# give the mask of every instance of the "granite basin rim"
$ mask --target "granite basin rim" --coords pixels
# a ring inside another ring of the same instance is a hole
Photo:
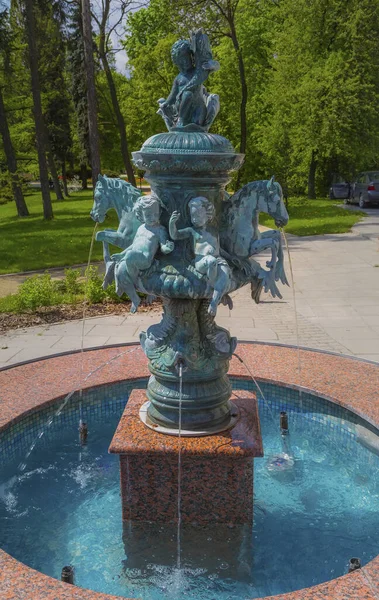
[[[297,385],[297,348],[273,343],[239,343],[239,352],[255,372],[257,380],[308,392],[335,403],[355,413],[379,430],[379,364],[352,357],[309,349],[301,349],[302,375],[301,385]],[[2,389],[2,414],[0,418],[0,433],[26,416],[55,403],[72,390],[69,378],[65,389],[58,389],[51,375],[56,367],[69,372],[77,361],[75,350],[0,369],[0,385]],[[24,599],[36,598],[47,600],[76,598],[80,600],[114,600],[121,597],[96,592],[63,583],[24,565],[0,550],[0,562],[2,566],[0,578],[0,590],[5,597]],[[379,583],[379,555],[358,571],[309,588],[265,598],[285,600],[309,600],[319,598],[332,598],[336,600],[352,597],[356,599],[374,600],[378,597]],[[110,364],[86,383],[83,389],[89,389],[121,381],[148,378],[149,374],[146,361],[136,348],[141,360],[135,361],[135,353],[125,354],[122,359],[124,367],[128,367],[128,377],[120,377]],[[116,348],[121,349],[134,344],[119,345],[108,348],[86,349],[82,356],[102,363],[112,358]],[[229,374],[239,380],[250,380],[243,365],[233,358]],[[41,382],[41,393],[39,398],[30,398],[30,386]],[[15,392],[15,382],[20,384],[21,392]]]

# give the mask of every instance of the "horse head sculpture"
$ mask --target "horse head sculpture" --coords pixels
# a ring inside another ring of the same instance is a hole
[[[96,222],[100,223],[104,222],[106,214],[110,207],[108,191],[108,178],[99,174],[95,189],[94,196],[94,201],[92,209],[90,213],[91,218]]]
[[[274,220],[276,227],[283,227],[288,224],[289,216],[284,203],[282,189],[278,181],[276,181],[273,175],[267,183],[265,194],[259,198],[261,203],[263,198],[263,205],[258,207],[260,211],[268,213]]]

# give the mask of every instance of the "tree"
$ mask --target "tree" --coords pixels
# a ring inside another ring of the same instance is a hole
[[[91,19],[90,0],[81,0],[82,4],[82,12],[83,34],[84,49],[86,69],[87,85],[88,111],[89,134],[91,155],[92,178],[93,184],[93,189],[95,189],[98,176],[101,171],[98,124],[97,119],[97,106],[95,80],[95,70],[93,54],[93,45]]]
[[[67,68],[71,79],[70,92],[74,106],[76,115],[76,126],[79,150],[78,155],[83,189],[87,189],[87,165],[91,162],[90,153],[88,113],[87,82],[86,78],[84,48],[82,16],[80,5],[74,4],[70,13],[68,43]]]
[[[316,196],[318,182],[324,182],[326,178],[322,170],[336,164],[347,170],[358,169],[360,165],[373,166],[379,154],[379,127],[377,117],[379,106],[379,59],[377,51],[377,41],[379,33],[379,0],[281,0],[272,29],[275,49],[272,59],[272,74],[265,95],[268,116],[261,129],[260,147],[281,170],[286,162],[289,167],[289,182],[293,190],[302,192],[306,189],[310,199]]]
[[[42,110],[41,95],[38,67],[38,56],[36,42],[36,28],[33,4],[33,0],[23,0],[23,4],[25,12],[25,23],[27,36],[29,55],[29,61],[31,77],[31,84],[33,99],[33,110],[35,125],[38,158],[44,219],[53,219],[53,212],[50,194],[48,172],[46,161],[46,150],[47,146],[46,131]]]
[[[113,0],[103,0],[101,13],[99,16],[93,11],[93,17],[98,27],[98,36],[97,51],[104,70],[109,88],[110,96],[119,131],[122,158],[129,182],[136,186],[135,178],[129,152],[124,117],[121,111],[115,83],[113,73],[108,60],[108,55],[111,50],[111,35],[121,23],[126,13],[133,3],[133,0],[119,0],[117,4],[118,16],[110,26],[109,22],[112,5],[117,3]]]
[[[52,3],[40,2],[36,9],[39,50],[39,68],[41,84],[43,110],[45,123],[47,127],[48,142],[47,155],[50,171],[53,179],[55,191],[58,199],[63,200],[62,190],[61,189],[56,165],[60,164],[65,176],[66,158],[70,151],[72,144],[70,128],[70,110],[71,106],[65,78],[65,54],[66,50],[63,30],[66,18],[63,9],[63,0],[57,0]]]
[[[7,164],[11,179],[11,185],[14,199],[16,204],[18,216],[23,217],[28,216],[29,212],[25,201],[20,183],[18,178],[16,157],[10,133],[2,89],[3,77],[9,84],[9,74],[11,73],[10,58],[12,43],[12,35],[9,26],[8,11],[4,10],[0,12],[0,64],[1,68],[0,91],[0,132],[2,137]]]

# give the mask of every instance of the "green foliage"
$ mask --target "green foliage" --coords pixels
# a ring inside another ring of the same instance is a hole
[[[366,214],[359,211],[350,211],[342,209],[342,203],[335,200],[325,199],[310,200],[304,197],[290,197],[288,210],[290,219],[288,224],[284,230],[288,233],[300,236],[321,235],[339,233],[344,233],[350,231],[351,227],[362,219]],[[267,214],[260,213],[260,223],[268,227],[274,227],[274,222]]]
[[[57,300],[57,289],[52,280],[50,274],[46,273],[43,275],[36,275],[25,280],[21,285],[17,294],[16,305],[19,313],[26,310],[34,310],[39,307],[46,306],[51,306],[55,304]]]
[[[90,304],[94,304],[102,302],[106,298],[106,293],[102,286],[102,279],[98,272],[98,267],[91,265],[86,269],[85,276],[85,295],[86,299]]]
[[[114,282],[108,286],[105,291],[102,286],[103,281],[103,277],[100,276],[98,267],[94,265],[90,265],[86,270],[85,275],[85,281],[84,288],[86,301],[90,304],[95,304],[103,302],[107,300],[117,303],[129,300],[128,296],[124,294],[120,297],[117,295]]]
[[[0,256],[0,273],[8,273],[48,268],[56,266],[62,266],[87,263],[91,237],[94,227],[94,223],[89,214],[93,204],[92,190],[73,193],[63,202],[55,202],[54,207],[55,219],[50,222],[43,221],[41,195],[40,191],[28,196],[28,205],[31,215],[26,219],[20,219],[16,216],[13,202],[0,206],[1,249]],[[102,243],[95,243],[92,257],[94,261],[102,261]],[[116,213],[112,211],[107,219],[107,227],[117,229],[118,223]]]
[[[72,297],[81,293],[83,289],[83,285],[79,281],[81,273],[79,269],[73,269],[69,268],[64,270],[65,277],[64,282],[64,288],[67,293]]]
[[[82,23],[80,6],[73,5],[70,13],[68,42],[67,47],[68,52],[67,59],[67,69],[70,83],[69,88],[75,111],[75,119],[72,123],[74,142],[77,137],[77,157],[80,164],[90,164],[89,128],[88,121],[88,111],[87,90],[85,66],[84,46],[82,34]]]
[[[23,194],[26,195],[28,191],[28,185],[25,177],[21,173],[17,173],[12,176],[8,170],[0,172],[0,204],[5,204],[10,201],[12,201],[14,198],[12,187],[12,179],[18,183],[21,187]]]
[[[102,175],[106,175],[108,177],[118,178],[119,176],[119,172],[114,170],[108,169],[102,169]]]
[[[102,288],[102,280],[97,266],[91,265],[86,271],[85,277],[83,282],[80,269],[64,269],[65,278],[61,280],[53,280],[48,272],[43,275],[35,275],[26,279],[20,287],[17,293],[0,298],[0,313],[9,312],[20,313],[28,311],[34,311],[40,307],[57,306],[64,304],[78,304],[84,301],[89,304],[97,304],[105,302],[119,303],[130,300],[124,293],[121,298],[116,294],[114,282],[109,286],[105,292]]]
[[[273,31],[274,41],[271,63],[272,71],[265,93],[268,118],[262,124],[259,143],[262,153],[268,157],[279,178],[285,181],[290,189],[303,192],[306,188],[312,155],[317,163],[319,192],[323,192],[323,186],[333,170],[348,177],[361,168],[377,164],[379,152],[379,125],[376,117],[379,107],[379,59],[377,51],[377,41],[379,33],[379,0],[313,0],[281,0],[275,15]]]
[[[10,175],[8,171],[0,172],[0,205],[5,204],[10,201],[11,201],[13,197]]]

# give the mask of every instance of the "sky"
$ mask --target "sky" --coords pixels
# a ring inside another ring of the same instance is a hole
[[[126,66],[127,62],[127,54],[121,45],[120,40],[124,35],[125,22],[127,17],[127,14],[124,20],[113,34],[111,39],[114,48],[120,50],[115,53],[115,61],[116,69],[121,73],[125,75],[128,74]],[[117,8],[117,4],[119,4],[121,0],[113,0],[113,4],[115,8],[114,14],[110,17],[110,25],[112,26],[119,18],[120,12]],[[134,12],[139,9],[142,4],[147,5],[149,0],[132,1],[133,3],[130,8],[130,12]],[[94,7],[101,5],[101,0],[92,0],[91,3]]]

